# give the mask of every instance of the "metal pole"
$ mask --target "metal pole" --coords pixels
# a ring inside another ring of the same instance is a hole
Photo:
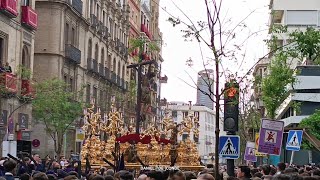
[[[235,177],[235,171],[234,173],[235,168],[234,161],[233,159],[227,159],[227,173],[229,177]],[[233,132],[227,132],[227,135],[235,135],[235,133]]]
[[[293,163],[295,151],[291,151],[290,165],[294,164]]]
[[[138,80],[137,87],[138,85],[137,90],[137,98],[136,115],[136,134],[139,134],[140,128],[141,112],[141,101],[142,91],[141,87],[142,83],[141,84],[142,74],[142,65],[139,65],[138,68],[138,78],[137,82]]]

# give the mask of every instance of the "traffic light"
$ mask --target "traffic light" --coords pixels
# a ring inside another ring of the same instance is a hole
[[[239,106],[239,84],[234,80],[225,84],[224,103],[224,131],[234,132],[238,131],[238,126]]]

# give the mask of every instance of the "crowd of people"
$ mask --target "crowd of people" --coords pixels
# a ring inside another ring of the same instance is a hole
[[[71,158],[67,159],[63,156],[58,159],[52,159],[48,156],[44,159],[40,158],[39,154],[35,154],[32,156],[23,156],[19,158],[11,156],[8,158],[2,158],[0,161],[0,180],[59,180],[57,179],[70,180],[82,179],[89,180],[196,180],[215,180],[214,175],[214,166],[210,164],[200,171],[185,171],[174,168],[165,169],[156,169],[143,168],[138,172],[132,169],[120,170],[108,169],[104,167],[95,171],[89,167],[81,168],[80,162]],[[280,163],[276,166],[270,165],[263,165],[258,167],[250,166],[240,166],[235,168],[235,177],[228,176],[223,165],[220,167],[220,171],[217,180],[225,179],[226,180],[315,180],[320,179],[320,166],[305,165],[303,166],[289,165],[284,163]]]

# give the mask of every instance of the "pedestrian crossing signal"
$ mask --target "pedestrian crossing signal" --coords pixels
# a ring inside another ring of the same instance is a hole
[[[220,153],[222,154],[235,155],[237,154],[237,152],[234,147],[232,141],[231,143],[231,139],[229,137],[228,139],[225,143],[225,144],[222,149]]]
[[[235,135],[229,135],[227,136],[222,136],[218,139],[220,139],[219,148],[219,154],[221,158],[230,159],[237,159],[239,158],[240,144],[240,137]]]
[[[290,130],[292,131],[289,131],[286,145],[286,149],[288,150],[295,151],[299,151],[300,149],[301,144],[302,140],[303,131],[301,130],[294,130],[296,131]]]

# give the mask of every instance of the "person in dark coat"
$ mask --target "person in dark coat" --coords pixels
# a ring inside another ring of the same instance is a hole
[[[7,180],[14,180],[14,174],[16,166],[17,165],[16,162],[10,159],[8,160],[6,160],[3,165],[4,167],[5,173],[4,178]]]

